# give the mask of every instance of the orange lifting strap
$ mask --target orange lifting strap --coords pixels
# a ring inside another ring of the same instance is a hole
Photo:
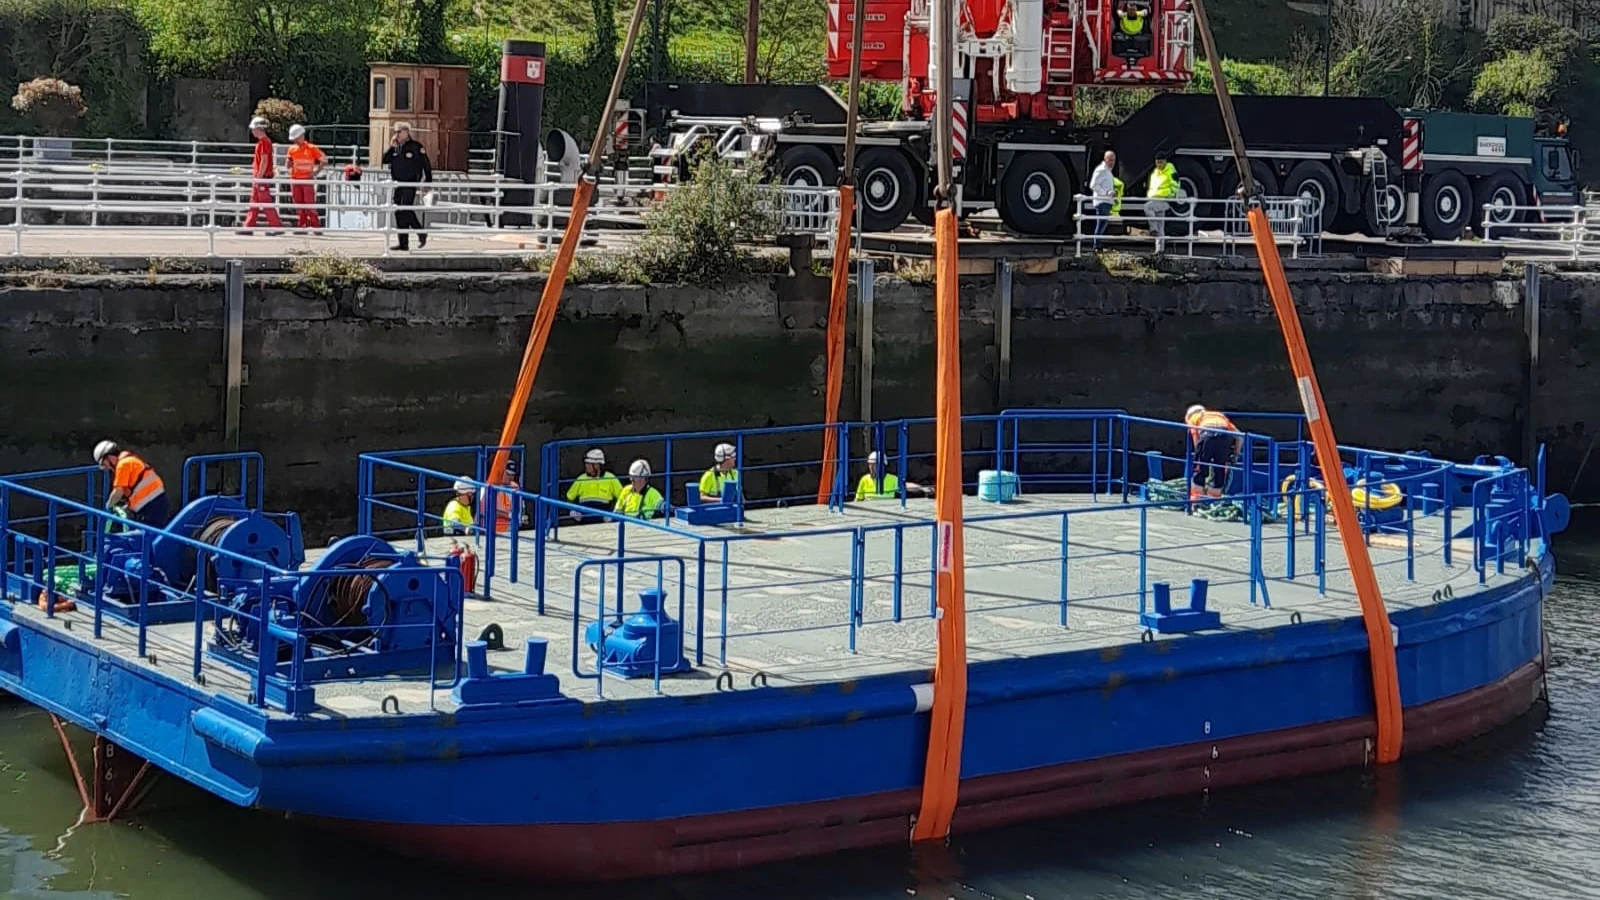
[[[825,428],[823,435],[822,461],[817,500],[818,505],[827,503],[836,477],[838,438],[833,427],[838,423],[844,370],[849,258],[849,246],[854,206],[854,188],[845,183],[839,187],[839,216],[830,286],[830,301],[826,340]]]
[[[516,443],[528,399],[548,340],[571,264],[580,239],[583,226],[595,186],[589,178],[580,178],[574,194],[572,207],[559,249],[543,289],[521,365],[488,478],[491,483],[502,484],[511,446]]]
[[[937,651],[929,740],[920,808],[911,837],[915,842],[947,837],[957,802],[967,686],[967,676],[962,515],[960,355],[957,262],[957,225],[954,211],[946,206],[935,212],[936,311],[937,327],[936,465],[937,569]]]
[[[1263,208],[1255,207],[1247,215],[1269,293],[1287,345],[1292,370],[1342,544],[1352,574],[1369,643],[1377,728],[1377,762],[1387,765],[1400,758],[1403,728],[1394,636],[1359,522],[1336,442],[1302,328],[1267,216]]]

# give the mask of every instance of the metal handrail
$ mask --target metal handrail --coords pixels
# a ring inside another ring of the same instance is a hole
[[[1233,255],[1253,243],[1242,198],[1169,198],[1123,197],[1119,214],[1100,215],[1094,210],[1108,201],[1089,195],[1074,194],[1075,254],[1080,256],[1097,245],[1148,245],[1155,240],[1158,247],[1183,246],[1185,255],[1193,256],[1196,246],[1218,246],[1225,255]],[[1293,258],[1322,254],[1321,200],[1315,196],[1257,197],[1268,215],[1275,242],[1288,247]],[[1167,229],[1183,232],[1162,237],[1151,235],[1094,233],[1094,227],[1138,219],[1148,225],[1152,218],[1145,215],[1148,205],[1160,202],[1169,205],[1165,214],[1154,217]]]
[[[305,180],[288,178],[254,179],[247,173],[185,172],[144,168],[86,168],[40,171],[0,168],[0,217],[11,218],[0,229],[12,231],[12,255],[21,255],[26,234],[102,228],[104,218],[118,216],[164,219],[167,224],[137,224],[133,228],[205,235],[207,256],[217,256],[216,235],[236,228],[251,207],[252,189],[267,188],[280,215],[299,209],[315,210],[323,221],[317,226],[283,225],[285,229],[314,227],[331,234],[406,234],[393,224],[395,212],[410,209],[426,219],[426,232],[486,235],[498,232],[550,242],[560,235],[569,211],[566,194],[576,185],[551,182],[524,184],[497,175],[457,175],[425,184],[398,184],[380,173],[367,172],[355,181],[333,177]],[[832,246],[838,214],[838,189],[774,185],[771,190],[778,203],[774,234],[808,234],[824,246]],[[586,234],[644,227],[644,214],[675,188],[669,185],[629,184],[603,181],[597,184],[597,200],[586,224]],[[396,204],[391,191],[406,187],[418,189],[419,204]],[[515,243],[489,243],[474,249],[483,252],[525,252]],[[293,189],[309,186],[315,191],[313,203],[293,203]],[[66,223],[40,223],[43,217],[66,217]]]

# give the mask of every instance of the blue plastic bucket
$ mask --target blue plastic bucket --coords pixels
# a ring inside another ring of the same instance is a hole
[[[978,496],[981,500],[1000,503],[1010,502],[1017,496],[1019,488],[1019,480],[1016,473],[983,469],[979,474],[978,483]]]

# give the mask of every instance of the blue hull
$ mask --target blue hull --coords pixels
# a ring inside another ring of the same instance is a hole
[[[0,604],[0,686],[236,804],[384,829],[476,832],[472,841],[434,840],[435,852],[455,858],[482,854],[460,845],[481,843],[483,827],[532,830],[561,847],[500,862],[537,861],[537,875],[581,877],[715,866],[810,851],[796,833],[786,840],[797,852],[738,850],[741,818],[805,821],[793,811],[821,803],[889,810],[854,843],[903,838],[922,770],[928,727],[912,689],[927,673],[875,677],[812,688],[759,689],[588,706],[573,702],[516,710],[385,716],[341,721],[273,717],[195,685],[156,658],[154,666],[103,652],[60,625],[17,619]],[[1358,618],[971,665],[962,775],[971,785],[1006,778],[1024,786],[988,799],[990,813],[957,815],[958,828],[1014,819],[1050,771],[1192,747],[1264,739],[1287,746],[1320,728],[1370,731],[1372,697],[1365,634]],[[1409,712],[1476,694],[1541,665],[1541,602],[1554,573],[1548,553],[1528,575],[1474,594],[1394,614],[1403,703]],[[588,844],[596,830],[720,820],[734,828],[707,826],[707,848],[726,843],[725,852],[641,855],[639,865],[619,865],[603,844]],[[1484,695],[1481,726],[1491,726],[1525,710],[1534,699]],[[1167,792],[1146,790],[1107,793],[1108,802]],[[1349,764],[1348,750],[1305,770]],[[963,790],[963,801],[983,805],[985,792]]]

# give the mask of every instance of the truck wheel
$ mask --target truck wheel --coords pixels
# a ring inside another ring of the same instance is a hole
[[[1501,172],[1481,181],[1476,187],[1474,217],[1472,224],[1475,230],[1483,231],[1485,239],[1492,236],[1492,230],[1484,227],[1486,223],[1493,225],[1509,225],[1523,220],[1525,213],[1513,207],[1526,206],[1528,201],[1525,187],[1519,178],[1508,172]],[[1483,220],[1478,220],[1476,214],[1482,212]],[[1513,236],[1508,232],[1498,236],[1503,237]]]
[[[920,200],[919,183],[912,166],[900,150],[884,147],[871,147],[864,150],[858,163],[856,179],[858,199],[861,205],[861,229],[866,232],[890,231],[900,226]]]
[[[1209,200],[1212,195],[1211,178],[1202,165],[1191,159],[1179,158],[1172,161],[1184,200],[1172,202],[1171,209],[1174,216],[1193,216],[1202,220],[1219,214],[1220,210],[1212,210],[1213,205]],[[1179,229],[1181,236],[1187,236],[1188,224],[1186,221]]]
[[[1465,226],[1471,222],[1472,192],[1465,176],[1454,170],[1446,170],[1425,179],[1421,194],[1421,223],[1430,237],[1435,240],[1455,240],[1460,237]]]
[[[827,152],[815,146],[800,144],[784,148],[780,154],[782,180],[785,185],[822,188],[835,186],[838,181],[838,168]]]
[[[1382,197],[1376,198],[1369,197],[1364,199],[1363,208],[1365,223],[1364,235],[1375,237],[1385,234],[1385,224],[1390,229],[1403,226],[1405,218],[1406,195],[1401,186],[1396,184],[1388,184]]]
[[[1306,198],[1319,203],[1319,231],[1328,231],[1339,208],[1340,200],[1338,185],[1333,173],[1326,164],[1318,161],[1309,160],[1300,163],[1290,170],[1283,184],[1284,195]]]
[[[999,204],[1001,219],[1007,226],[1021,233],[1037,235],[1065,235],[1071,233],[1073,205],[1073,182],[1067,168],[1057,156],[1042,151],[1017,155],[1006,168],[1002,179]]]
[[[1236,205],[1230,206],[1227,201],[1235,199],[1241,183],[1236,166],[1230,163],[1229,168],[1218,181],[1219,201],[1214,208],[1213,216],[1223,218],[1231,209],[1238,218],[1222,222],[1223,228],[1227,233],[1244,235],[1250,233],[1249,226],[1244,217],[1243,209]],[[1269,165],[1259,160],[1250,160],[1251,175],[1256,185],[1258,197],[1265,198],[1280,196],[1278,181],[1275,173]]]

